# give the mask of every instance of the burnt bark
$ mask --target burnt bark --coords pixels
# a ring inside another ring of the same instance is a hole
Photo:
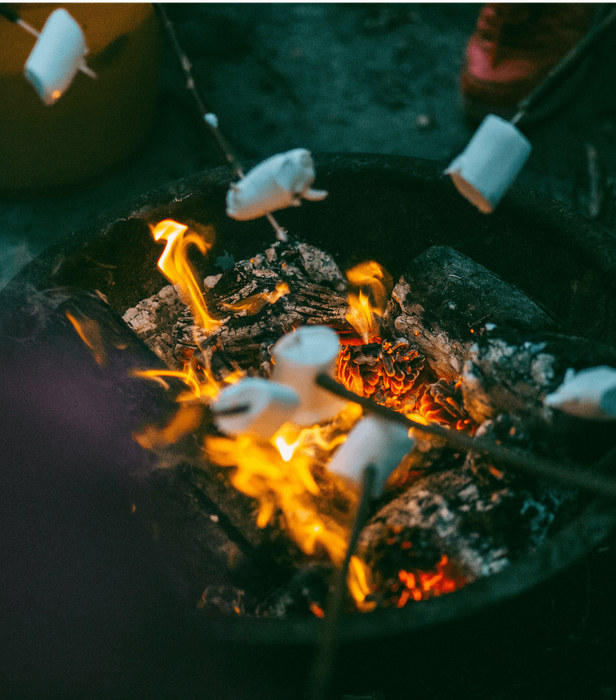
[[[384,319],[384,325],[393,337],[406,337],[418,346],[439,378],[456,379],[460,377],[471,343],[487,324],[499,325],[510,321],[537,329],[553,329],[555,325],[550,316],[531,299],[516,287],[449,246],[432,246],[413,261],[395,286]]]
[[[462,467],[437,470],[425,476],[379,510],[364,528],[360,539],[359,552],[372,569],[381,606],[398,605],[405,586],[400,571],[412,574],[417,582],[417,594],[430,598],[430,589],[422,590],[419,581],[422,574],[432,575],[444,570],[457,587],[500,571],[522,555],[541,544],[545,539],[577,505],[577,492],[525,477],[495,469],[486,458],[478,459],[469,454]],[[499,439],[506,444],[530,447],[532,442],[516,422],[501,421],[496,424],[487,422],[477,432]],[[519,430],[511,430],[514,424]]]
[[[462,379],[464,406],[473,419],[479,423],[502,414],[518,415],[524,422],[525,427],[546,444],[546,452],[552,456],[588,463],[600,458],[616,441],[613,428],[609,423],[579,418],[543,406],[543,400],[561,384],[568,368],[579,370],[602,365],[616,367],[616,352],[613,348],[584,339],[548,332],[523,332],[511,328],[499,327],[484,334],[471,346]]]

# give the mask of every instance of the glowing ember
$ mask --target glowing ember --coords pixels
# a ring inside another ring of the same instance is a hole
[[[290,293],[290,289],[287,283],[280,283],[274,291],[261,293],[249,296],[242,300],[235,303],[221,303],[220,306],[223,310],[236,312],[245,311],[247,315],[255,314],[262,310],[267,304],[273,304],[282,297]]]
[[[397,607],[403,607],[409,599],[418,601],[452,592],[465,584],[464,579],[454,569],[450,563],[447,556],[443,554],[434,571],[429,572],[423,571],[399,571],[399,579],[405,586],[401,593],[397,603]]]

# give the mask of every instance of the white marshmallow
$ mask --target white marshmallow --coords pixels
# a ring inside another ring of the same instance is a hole
[[[65,9],[56,9],[48,18],[25,64],[24,74],[47,106],[53,105],[62,95],[70,85],[78,71],[85,65],[84,58],[88,52],[84,34],[79,25]]]
[[[217,425],[224,432],[230,435],[245,433],[255,434],[265,439],[270,439],[295,411],[299,405],[300,401],[298,394],[290,387],[260,378],[246,378],[221,391],[213,405]],[[216,416],[216,412],[232,409],[245,405],[250,406],[247,411],[233,415],[224,415]]]
[[[601,366],[576,372],[572,369],[567,370],[564,380],[555,392],[547,396],[544,401],[544,405],[579,417],[598,420],[616,420],[616,369],[605,366]]]
[[[444,173],[450,175],[454,184],[460,193],[483,213],[491,213],[498,204],[523,167],[532,149],[530,142],[512,123],[494,115],[488,115],[477,130],[465,149],[449,166]]]
[[[365,468],[370,465],[374,465],[377,471],[373,495],[380,495],[388,478],[403,458],[414,446],[415,440],[408,435],[408,429],[401,425],[375,415],[368,415],[356,424],[328,465],[329,470],[359,484]]]
[[[302,198],[313,201],[320,201],[328,195],[326,191],[310,189],[315,177],[314,165],[309,151],[302,149],[295,149],[284,153],[275,155],[256,166],[240,181],[232,184],[227,194],[227,215],[236,220],[251,220],[290,206],[300,206]]]
[[[334,330],[325,326],[303,326],[279,339],[272,349],[272,356],[274,360],[273,380],[293,388],[300,397],[300,406],[290,420],[300,427],[307,427],[336,416],[346,405],[345,401],[318,386],[315,381],[318,374],[325,373],[333,377],[335,365],[339,350],[339,339]]]

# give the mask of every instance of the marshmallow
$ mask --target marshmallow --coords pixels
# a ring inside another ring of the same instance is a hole
[[[227,194],[227,213],[231,218],[244,221],[257,218],[290,206],[300,206],[302,198],[312,201],[321,201],[329,194],[325,191],[310,189],[315,177],[314,165],[309,151],[302,149],[295,149],[285,153],[276,155],[262,162],[254,168],[240,181],[232,184]]]
[[[408,435],[408,429],[401,425],[375,415],[368,415],[356,424],[328,465],[329,471],[345,477],[356,484],[361,483],[363,471],[367,466],[372,465],[377,469],[373,495],[380,495],[388,478],[403,458],[414,446],[415,440]]]
[[[444,173],[451,176],[452,181],[460,193],[483,213],[487,214],[492,212],[522,169],[532,149],[531,144],[513,124],[495,115],[488,115],[477,130],[465,149],[449,166]]]
[[[616,420],[616,369],[604,366],[594,368],[582,370],[576,373],[572,368],[568,369],[563,382],[556,391],[545,398],[544,405],[579,417],[598,420]]]
[[[316,383],[316,377],[321,373],[326,373],[333,377],[339,349],[339,340],[335,330],[325,326],[303,326],[279,339],[272,349],[272,356],[274,361],[273,380],[293,388],[299,396],[301,404],[290,420],[300,427],[307,427],[322,421],[334,418],[345,406],[346,402],[320,387]]]
[[[292,388],[268,380],[256,378],[246,378],[221,391],[212,407],[218,427],[224,432],[230,435],[245,433],[255,434],[264,439],[270,439],[295,411],[301,402],[298,395]],[[235,414],[216,416],[216,413],[244,407],[248,407],[246,411]]]
[[[84,57],[89,53],[84,34],[79,25],[65,9],[56,9],[48,18],[25,64],[24,74],[47,106],[53,105],[69,87],[78,71],[83,69],[85,65]]]

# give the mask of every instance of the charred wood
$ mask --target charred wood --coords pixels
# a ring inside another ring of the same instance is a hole
[[[469,455],[462,468],[435,471],[412,485],[403,493],[380,509],[363,530],[358,551],[371,568],[381,606],[402,605],[410,598],[418,600],[441,594],[498,572],[522,555],[541,544],[563,516],[575,507],[577,493],[525,477],[506,473],[496,469],[487,460],[477,460]],[[492,424],[485,424],[477,433],[497,436],[519,445],[521,433],[511,433],[511,424],[501,424],[496,431]]]
[[[613,428],[608,424],[575,417],[543,406],[543,399],[561,384],[568,367],[577,370],[603,365],[616,367],[616,350],[585,339],[547,332],[530,333],[503,327],[497,327],[477,339],[470,349],[462,380],[464,406],[473,419],[479,423],[502,414],[513,414],[523,418],[527,429],[537,438],[550,445],[549,452],[562,458],[583,462],[595,461],[616,441]]]
[[[392,337],[406,337],[417,345],[438,377],[452,379],[459,379],[470,347],[477,334],[488,324],[500,324],[513,321],[537,329],[554,329],[554,323],[546,312],[516,287],[452,248],[445,246],[433,246],[416,258],[395,286],[384,319],[384,324]]]

